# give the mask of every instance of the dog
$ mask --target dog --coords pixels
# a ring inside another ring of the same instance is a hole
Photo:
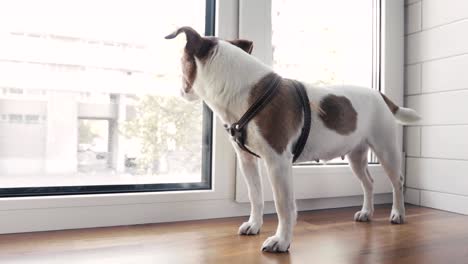
[[[345,85],[324,87],[319,87],[299,81],[305,88],[311,108],[311,121],[310,134],[297,161],[302,162],[318,160],[326,160],[346,156],[353,172],[362,183],[364,198],[362,209],[354,215],[355,221],[363,222],[371,220],[374,211],[373,200],[373,180],[368,169],[367,155],[370,148],[375,153],[391,182],[393,189],[393,204],[389,221],[394,224],[403,224],[405,217],[403,190],[404,179],[401,173],[401,163],[400,149],[397,143],[397,122],[404,124],[415,122],[420,118],[414,110],[398,106],[380,92],[369,88]],[[248,188],[248,193],[251,204],[250,218],[239,227],[239,235],[257,235],[262,227],[264,205],[261,180],[257,165],[260,159],[252,154],[258,154],[265,165],[273,190],[276,209],[279,222],[275,234],[264,241],[261,250],[271,252],[285,252],[289,250],[297,215],[292,180],[293,147],[301,134],[305,123],[305,115],[293,87],[295,81],[281,78],[275,95],[270,98],[262,110],[256,113],[245,129],[246,136],[245,145],[252,153],[242,149],[241,145],[232,140],[240,168]],[[188,100],[202,99],[225,124],[232,124],[238,121],[244,114],[268,88],[267,84],[277,75],[270,66],[266,65],[251,55],[253,42],[241,39],[229,41],[211,37],[203,37],[190,27],[182,27],[165,38],[172,39],[184,32],[187,40],[182,58],[183,83],[180,94]]]

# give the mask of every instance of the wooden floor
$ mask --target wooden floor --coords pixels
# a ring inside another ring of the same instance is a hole
[[[290,252],[282,254],[265,253],[260,251],[263,240],[274,233],[277,217],[271,214],[265,217],[265,224],[259,236],[240,236],[236,234],[238,226],[247,218],[235,218],[133,226],[5,235],[0,235],[0,263],[42,263],[46,264],[93,263],[225,263],[380,263],[442,263],[447,264],[468,263],[468,217],[430,209],[411,206],[407,207],[407,223],[403,225],[392,225],[387,221],[390,210],[388,206],[376,207],[376,214],[373,223],[358,223],[351,221],[356,208],[351,208],[303,212],[299,214],[299,218]]]

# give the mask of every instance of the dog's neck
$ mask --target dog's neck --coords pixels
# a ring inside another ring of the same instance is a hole
[[[273,71],[270,67],[264,64],[254,57],[226,42],[220,41],[217,48],[210,60],[201,65],[201,63],[197,61],[197,69],[196,92],[215,113],[221,118],[223,122],[231,124],[239,119],[249,107],[249,96],[254,85],[267,74]]]

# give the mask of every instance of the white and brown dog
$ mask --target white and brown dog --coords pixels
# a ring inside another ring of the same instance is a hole
[[[347,156],[354,174],[360,179],[364,193],[364,202],[361,210],[354,215],[355,221],[369,221],[373,214],[373,181],[368,169],[367,155],[369,148],[373,150],[386,172],[393,186],[393,205],[390,217],[391,223],[400,224],[404,222],[405,212],[403,196],[403,178],[401,174],[401,157],[396,135],[397,127],[395,119],[402,123],[410,123],[418,120],[419,116],[414,110],[397,106],[384,95],[373,89],[351,86],[341,86],[319,87],[304,83],[309,99],[312,111],[312,126],[303,151],[298,161],[328,160],[342,156]],[[201,98],[225,124],[232,124],[240,119],[248,109],[266,89],[266,85],[276,75],[271,68],[250,55],[253,47],[252,42],[245,40],[226,41],[211,37],[203,37],[190,27],[183,27],[165,38],[170,39],[183,32],[187,39],[182,60],[184,80],[181,92],[184,97],[190,100]],[[289,249],[296,220],[296,208],[293,190],[292,165],[293,154],[292,149],[300,134],[304,123],[304,114],[300,103],[290,80],[282,79],[277,93],[259,113],[251,120],[246,129],[247,136],[246,146],[259,155],[266,166],[268,175],[272,185],[279,222],[276,233],[264,242],[262,250],[273,252],[285,252]],[[261,180],[257,167],[258,158],[241,149],[237,144],[233,144],[241,169],[246,181],[251,205],[250,219],[239,227],[239,233],[243,235],[258,235],[263,222],[263,211],[264,205]]]

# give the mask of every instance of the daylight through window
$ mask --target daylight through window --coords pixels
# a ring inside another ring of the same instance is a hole
[[[27,187],[106,185],[121,185],[202,182],[202,165],[203,109],[202,103],[188,103],[179,97],[181,82],[180,57],[186,40],[181,37],[174,41],[166,41],[163,37],[179,26],[190,25],[202,33],[205,28],[205,0],[186,1],[182,0],[164,1],[164,8],[160,8],[158,1],[143,0],[105,1],[69,1],[51,0],[29,1],[8,0],[0,3],[0,79],[0,188]]]

